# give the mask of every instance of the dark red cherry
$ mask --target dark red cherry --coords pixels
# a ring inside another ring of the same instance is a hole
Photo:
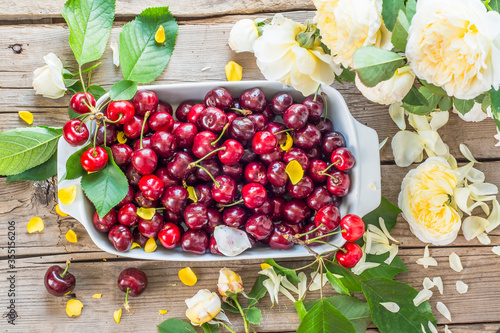
[[[134,115],[131,120],[130,120],[126,123],[123,126],[123,130],[126,136],[131,139],[135,139],[140,137],[142,127],[144,122],[144,118],[140,116],[136,115]],[[149,129],[148,123],[145,123],[144,128],[144,133],[147,133]]]
[[[197,164],[204,168],[194,168],[196,169],[195,173],[198,178],[202,181],[208,182],[212,181],[211,175],[214,178],[222,174],[222,170],[219,162],[215,159],[205,159]]]
[[[207,207],[202,204],[198,203],[194,203],[189,205],[188,205],[184,211],[184,220],[188,228],[196,230],[204,228],[208,222]]]
[[[335,205],[328,205],[321,208],[316,214],[314,222],[317,227],[322,226],[321,230],[331,232],[339,226],[340,222],[340,213],[338,209]]]
[[[345,215],[341,220],[340,225],[342,230],[346,230],[342,234],[343,238],[350,242],[356,241],[362,237],[365,231],[365,225],[362,219],[358,216],[353,214]]]
[[[158,202],[158,200],[151,200],[145,197],[143,193],[139,190],[137,190],[137,191],[135,194],[135,201],[140,207],[147,208],[153,208],[157,206]]]
[[[193,160],[189,154],[182,152],[177,152],[174,156],[172,160],[167,164],[167,170],[169,175],[180,180],[187,178],[190,174],[194,172],[193,168],[189,166],[193,161]]]
[[[257,112],[262,112],[267,104],[266,97],[262,90],[258,88],[252,88],[250,89],[244,90],[240,96],[240,106],[242,109],[246,109]]]
[[[210,238],[209,243],[209,247],[210,253],[220,255],[222,255],[218,248],[217,243],[214,236],[212,235]]]
[[[236,195],[236,184],[234,180],[230,177],[225,175],[222,175],[215,178],[216,182],[213,183],[211,192],[214,200],[219,203],[226,204],[232,203]]]
[[[346,171],[350,169],[354,166],[355,162],[355,159],[352,153],[348,148],[344,147],[340,147],[340,148],[335,149],[332,154],[331,159],[332,163],[335,163],[335,167],[340,170],[342,171]]]
[[[82,154],[81,159],[81,164],[84,169],[88,172],[96,172],[104,168],[108,161],[108,157],[107,153],[105,149],[101,147],[91,147]]]
[[[67,121],[63,128],[63,135],[65,139],[70,145],[74,146],[78,146],[83,144],[88,141],[89,136],[89,132],[87,127],[81,120],[77,119],[74,119]]]
[[[249,148],[248,148],[244,150],[244,153],[241,159],[241,163],[246,164],[250,163],[250,162],[254,161],[257,156],[253,150]]]
[[[281,187],[286,185],[288,178],[288,176],[285,171],[286,167],[286,165],[282,162],[278,161],[272,163],[268,166],[266,175],[269,182],[270,183],[275,186]]]
[[[338,263],[344,267],[349,268],[353,268],[361,259],[363,254],[361,248],[358,244],[354,243],[346,243],[342,248],[347,252],[345,253],[339,249],[336,253],[336,259]]]
[[[307,199],[307,203],[310,208],[317,211],[318,210],[327,205],[331,205],[334,204],[332,197],[332,196],[329,191],[325,188],[321,186],[319,186],[314,189]]]
[[[275,226],[274,231],[273,231],[269,240],[269,246],[274,249],[283,249],[283,250],[291,248],[295,244],[290,240],[286,237],[292,237],[294,234],[294,230],[289,226],[281,224]]]
[[[164,189],[164,184],[161,179],[154,175],[144,175],[139,182],[139,187],[145,197],[151,200],[155,201],[160,199],[163,193]]]
[[[156,154],[161,157],[167,158],[173,156],[176,150],[177,146],[174,136],[170,133],[163,131],[158,132],[154,133],[150,140],[151,144],[151,147]]]
[[[195,187],[195,191],[197,199],[197,203],[203,204],[207,207],[211,207],[215,202],[212,197],[211,192],[211,186],[210,186],[206,184],[200,184]]]
[[[233,103],[233,98],[230,92],[226,88],[220,87],[216,87],[218,88],[214,88],[207,93],[204,99],[204,104],[208,107],[216,107],[223,110],[231,107]]]
[[[252,115],[248,115],[246,118],[251,120],[252,121],[254,125],[255,131],[264,131],[269,121],[268,120],[264,114],[250,114]]]
[[[302,228],[303,230],[302,224],[290,224],[286,222],[282,222],[281,225],[283,225],[289,227],[293,230],[294,235],[297,235],[302,233]]]
[[[295,130],[299,130],[306,125],[309,114],[308,109],[304,105],[300,104],[293,104],[286,110],[283,116],[283,120],[286,126],[291,129]]]
[[[188,122],[193,124],[197,127],[200,128],[200,116],[203,111],[205,108],[206,107],[202,104],[195,104],[190,110],[188,114],[187,119]]]
[[[133,240],[133,236],[129,229],[122,225],[114,225],[110,230],[108,234],[108,238],[118,252],[123,252],[127,251],[131,248]]]
[[[225,148],[225,150],[221,150],[217,153],[220,161],[226,165],[234,165],[238,163],[242,158],[244,153],[244,149],[242,145],[237,141],[232,139],[227,139],[221,146],[221,148]]]
[[[142,177],[142,175],[137,171],[131,163],[127,168],[125,174],[128,180],[129,184],[134,186],[138,186],[139,182]]]
[[[113,155],[113,158],[116,164],[121,167],[124,167],[129,165],[131,161],[130,159],[133,151],[131,147],[125,144],[116,144],[110,147]]]
[[[268,216],[272,214],[273,210],[273,203],[269,197],[268,197],[261,206],[252,209],[253,214],[259,214],[268,215]]]
[[[348,173],[341,171],[335,171],[330,174],[327,180],[327,187],[330,192],[334,195],[338,197],[342,197],[346,195],[349,191],[350,185],[350,177]]]
[[[135,151],[141,149],[140,145],[142,141],[143,148],[152,148],[151,145],[151,137],[143,137],[141,141],[141,139],[138,139],[133,143],[132,148]]]
[[[194,137],[192,149],[194,155],[199,158],[203,158],[204,157],[219,147],[217,144],[211,145],[217,140],[217,136],[213,132],[207,131],[200,132]],[[213,154],[206,158],[214,158],[217,156]]]
[[[294,132],[293,140],[295,145],[300,148],[307,150],[320,144],[321,140],[321,134],[319,130],[312,124],[309,123],[300,129]]]
[[[262,117],[263,115],[266,119],[266,124],[275,120],[276,116],[276,114],[274,113],[270,104],[267,104],[262,113]]]
[[[157,109],[155,113],[160,113],[165,112],[172,116],[173,114],[173,110],[172,106],[168,103],[161,101],[160,100]]]
[[[282,220],[283,218],[283,210],[285,205],[287,201],[282,197],[273,197],[269,200],[271,201],[271,205],[273,209],[270,215],[270,216],[273,221],[274,222],[278,222]]]
[[[286,130],[286,129],[285,125],[281,123],[275,122],[271,122],[266,125],[266,130],[274,134],[278,142],[278,144],[282,144],[285,143],[286,139],[286,132],[282,132]]]
[[[286,152],[283,157],[283,162],[286,164],[290,163],[293,160],[297,160],[304,170],[308,169],[310,163],[309,159],[306,154],[302,149],[298,148],[292,148]]]
[[[147,287],[148,283],[146,274],[142,271],[136,268],[131,267],[124,270],[119,274],[117,281],[118,288],[123,292],[128,294],[129,296],[136,297],[142,294]],[[128,307],[128,304],[125,306]]]
[[[97,230],[101,232],[108,232],[117,222],[117,213],[115,209],[111,209],[108,213],[101,218],[99,217],[97,212],[94,213],[93,220],[94,225]]]
[[[135,242],[141,246],[143,248],[144,248],[148,240],[148,238],[143,235],[139,232],[138,228],[134,228],[133,233],[132,231],[133,237],[133,242]]]
[[[317,184],[326,182],[327,176],[322,172],[328,167],[327,163],[322,160],[316,159],[315,159],[310,162],[310,165],[307,171],[307,175]]]
[[[107,116],[110,120],[114,122],[116,121],[120,124],[124,124],[130,121],[135,114],[135,110],[133,104],[127,101],[113,101],[108,105],[107,112]],[[142,115],[144,114],[139,114]]]
[[[315,122],[319,120],[320,119],[324,109],[324,102],[323,98],[319,95],[314,95],[314,94],[305,98],[303,102],[301,103],[307,108],[309,112],[309,116],[308,121],[311,122]]]
[[[222,173],[227,175],[234,179],[232,180],[238,181],[242,178],[243,174],[243,166],[239,163],[238,163],[231,165],[223,164],[222,167]]]
[[[245,117],[236,117],[231,123],[228,128],[228,133],[229,137],[238,141],[243,144],[244,143],[249,142],[252,138],[255,132],[255,127],[253,122]]]
[[[194,102],[190,101],[183,101],[177,108],[175,112],[175,116],[177,120],[181,122],[185,122],[187,121],[187,117],[190,110],[195,104]]]
[[[121,207],[119,211],[118,210],[118,215],[117,219],[120,224],[130,227],[135,225],[139,222],[139,218],[137,215],[137,209],[135,205],[131,203],[130,203]]]
[[[70,293],[74,288],[76,284],[76,280],[73,274],[68,271],[69,261],[67,261],[66,266],[66,270],[57,265],[52,266],[48,268],[44,277],[44,284],[47,291],[51,294],[59,297],[64,296]]]
[[[167,112],[156,112],[152,114],[151,114],[149,118],[148,119],[149,126],[153,131],[160,132],[160,131],[171,132],[172,128],[173,128],[174,120],[172,116]]]
[[[325,156],[331,156],[334,150],[341,147],[345,147],[346,144],[344,136],[341,133],[333,131],[333,132],[326,133],[323,137],[321,143],[321,147],[322,151]]]
[[[192,173],[186,177],[185,180],[186,184],[190,186],[194,186],[198,184],[200,180],[199,180],[195,174],[196,173]]]
[[[208,107],[201,112],[199,122],[201,126],[204,130],[211,131],[217,134],[221,133],[224,127],[228,122],[227,116],[221,109],[214,107]]]
[[[281,161],[283,159],[284,153],[281,147],[275,147],[270,153],[259,155],[259,159],[265,166],[269,166],[272,163],[277,161]]]
[[[156,153],[150,148],[141,149],[134,151],[131,155],[131,163],[137,171],[143,175],[147,175],[153,173],[157,166],[158,159]]]
[[[292,198],[291,200],[284,204],[282,213],[283,217],[283,220],[291,224],[297,224],[301,223],[307,219],[311,213],[309,208],[304,200]]]
[[[295,198],[303,199],[309,196],[312,192],[314,188],[314,184],[312,180],[308,176],[304,176],[300,181],[293,185],[290,181],[287,186],[287,189],[290,195]]]
[[[172,249],[176,247],[180,244],[181,238],[181,232],[179,228],[176,224],[170,222],[166,222],[162,227],[158,234],[158,238],[163,246],[168,249]]]
[[[100,124],[97,131],[96,141],[96,145],[103,145],[104,143],[104,137],[106,136],[106,140],[106,145],[109,146],[113,145],[116,141],[118,132],[117,133],[116,124],[106,123],[106,125]],[[104,135],[105,130],[106,128],[106,135],[105,134]]]
[[[194,139],[196,135],[198,132],[197,128],[194,124],[188,123],[183,123],[178,126],[173,132],[173,134],[176,140],[177,146],[181,148],[191,148],[193,145]]]
[[[259,240],[263,239],[269,236],[273,231],[274,225],[271,219],[267,215],[261,214],[253,215],[249,218],[245,224],[245,229],[247,233],[248,233],[256,239]]]
[[[184,187],[180,186],[173,186],[166,189],[165,190],[161,201],[164,207],[171,212],[175,214],[179,214],[182,213],[186,206],[189,195],[188,191]]]
[[[125,205],[126,204],[130,203],[134,200],[135,194],[135,192],[132,186],[129,185],[128,191],[125,197],[120,202],[116,207],[119,208]]]
[[[322,135],[323,135],[332,131],[333,131],[333,124],[330,119],[326,118],[327,119],[323,118],[316,123],[316,126]]]
[[[201,230],[193,230],[189,229],[182,235],[181,240],[181,247],[184,251],[193,253],[198,254],[203,254],[207,251],[209,239],[205,231]]]
[[[139,219],[138,226],[140,233],[149,238],[156,238],[163,224],[163,219],[159,213],[155,213],[150,221],[142,218]]]
[[[95,107],[96,103],[95,99],[92,94],[88,93],[87,94],[83,93],[76,93],[76,94],[72,96],[69,106],[75,112],[81,114],[83,114],[91,112],[89,106],[94,107]]]
[[[228,207],[223,210],[222,215],[222,221],[227,225],[234,228],[238,228],[244,225],[247,219],[247,214],[245,209],[241,207],[237,206],[231,206],[233,207]]]
[[[316,231],[303,236],[304,237],[300,238],[306,241],[325,235],[326,233],[321,230],[316,230]],[[311,224],[308,224],[303,228],[302,233],[306,233],[311,231],[317,228],[315,224],[313,223],[309,223]],[[322,244],[323,243],[315,242],[311,242],[313,243],[308,243],[310,247],[311,246],[317,246]],[[321,238],[317,240],[324,242],[328,241],[328,237],[326,236]]]
[[[267,131],[260,131],[254,134],[252,141],[252,148],[255,153],[259,155],[268,153],[272,152],[277,145],[277,138],[271,132]]]
[[[222,214],[216,209],[212,208],[208,208],[207,210],[207,214],[208,222],[205,226],[204,229],[207,233],[212,234],[217,226],[222,225],[223,225],[222,216]]]
[[[267,172],[266,168],[262,163],[258,162],[249,162],[245,168],[244,172],[245,180],[249,183],[258,183],[265,186],[266,185],[268,181],[267,176]]]
[[[309,159],[309,160],[318,159],[322,159],[322,152],[319,146],[316,146],[306,150],[306,154]]]
[[[288,108],[289,107],[293,104],[293,98],[291,94],[287,92],[278,92],[278,93],[274,95],[271,101],[271,106],[274,113],[278,115],[283,115]]]
[[[133,98],[132,103],[135,108],[136,113],[141,116],[144,116],[148,111],[152,113],[156,111],[158,107],[159,101],[158,97],[155,92],[143,90],[137,92]]]
[[[180,225],[183,220],[183,218],[182,214],[175,214],[166,209],[164,209],[163,216],[164,222],[170,222],[175,224]]]
[[[180,183],[178,179],[170,175],[166,167],[161,167],[163,168],[159,168],[155,171],[155,175],[163,182],[165,188],[172,186],[180,185]]]
[[[252,209],[259,207],[266,201],[267,197],[267,192],[264,187],[260,184],[256,183],[249,183],[244,186],[242,190],[242,195],[244,202],[245,206]]]

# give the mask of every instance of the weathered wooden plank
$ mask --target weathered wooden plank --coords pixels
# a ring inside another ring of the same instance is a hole
[[[86,325],[91,325],[96,329],[117,332],[153,331],[155,324],[161,322],[157,311],[161,309],[170,310],[165,319],[170,317],[183,318],[185,309],[184,300],[195,294],[198,289],[206,288],[215,291],[219,268],[225,266],[230,268],[241,274],[246,288],[250,288],[256,278],[260,268],[257,261],[239,261],[202,263],[192,263],[192,267],[200,280],[195,287],[188,287],[181,284],[177,276],[178,270],[186,265],[180,262],[116,261],[88,261],[87,254],[75,253],[63,255],[18,259],[16,277],[16,310],[20,316],[12,332],[30,331],[41,332],[42,327],[47,333],[47,325],[37,326],[37,323],[45,323],[47,318],[51,318],[53,332],[77,331]],[[500,321],[500,303],[491,301],[492,291],[500,289],[500,282],[497,277],[500,272],[499,257],[484,248],[467,249],[463,248],[440,248],[430,251],[438,262],[438,267],[426,269],[414,263],[417,257],[412,249],[402,250],[403,259],[412,273],[402,274],[398,279],[407,283],[420,290],[424,277],[442,276],[444,284],[444,295],[440,295],[436,289],[431,301],[434,311],[437,300],[445,303],[451,311],[454,324],[479,323],[496,323]],[[71,319],[66,316],[64,309],[67,298],[55,298],[46,293],[43,286],[43,276],[46,269],[54,263],[62,264],[68,257],[73,257],[74,261],[71,270],[77,278],[76,295],[85,305],[82,316]],[[132,298],[133,315],[124,314],[121,323],[117,326],[112,319],[112,312],[120,307],[123,301],[124,294],[118,291],[115,280],[121,270],[129,266],[134,266],[145,271],[148,276],[149,284],[148,289],[140,298]],[[298,319],[292,304],[285,296],[280,296],[280,304],[272,308],[268,296],[262,299],[260,307],[263,311],[262,325],[258,328],[258,332],[294,331],[298,325]],[[464,271],[457,273],[449,268],[448,255],[453,251],[460,255],[464,266]],[[460,295],[455,289],[456,280],[461,280],[469,285],[468,293]],[[296,261],[283,262],[286,267],[299,267],[309,262],[304,260]],[[242,328],[237,316],[228,314],[237,332],[241,332]],[[436,311],[436,317],[441,325],[448,322]],[[0,301],[3,305],[8,301],[6,293],[1,293]],[[330,286],[326,286],[325,293],[328,297],[334,293]],[[95,293],[104,293],[100,300],[90,298]],[[0,281],[0,288],[5,289],[7,280],[3,277]],[[318,297],[318,292],[308,295],[310,300]]]
[[[169,0],[148,0],[139,2],[131,0],[116,2],[116,17],[130,17],[138,14],[147,7],[168,6],[176,18],[183,19],[217,16],[235,14],[249,14],[279,11],[295,10],[314,9],[313,3],[308,1],[294,0],[287,1],[279,0],[263,0],[259,1],[247,0],[234,0],[230,1],[220,0],[185,0],[181,1]],[[61,11],[65,2],[64,0],[44,1],[22,1],[6,0],[0,14],[0,20],[7,20],[20,21],[26,19],[61,18]]]

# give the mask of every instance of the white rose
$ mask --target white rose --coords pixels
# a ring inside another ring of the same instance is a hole
[[[444,89],[448,95],[463,99],[472,99],[494,86],[497,90],[500,83],[500,14],[493,11],[488,12],[480,0],[418,0],[417,5],[417,11],[411,22],[406,50],[407,57],[416,76]]]
[[[349,67],[353,68],[353,54],[358,48],[371,45],[388,50],[392,49],[391,38],[391,34],[386,28],[382,20],[382,0],[313,0],[318,11],[314,19],[321,33],[323,43],[329,47],[336,63],[341,64],[346,68]]]
[[[44,60],[47,65],[43,67],[39,68],[34,71],[33,87],[36,93],[45,97],[55,99],[62,97],[66,90],[63,79],[62,71],[63,69],[63,65],[59,58],[54,53],[50,53],[43,57]]]
[[[303,25],[287,19],[280,14],[276,14],[270,25],[263,26],[263,35],[257,39],[253,46],[254,52],[257,59],[257,65],[266,79],[270,80],[279,81],[285,84],[293,86],[297,90],[301,91],[306,96],[315,92],[320,84],[324,85],[328,85],[332,84],[335,78],[335,73],[340,74],[341,70],[339,65],[335,65],[330,55],[326,54],[321,46],[319,39],[316,39],[311,48],[303,48],[296,39],[297,35],[307,28]]]
[[[368,87],[363,84],[357,75],[355,81],[357,87],[366,98],[376,103],[387,105],[402,101],[402,100],[410,90],[413,85],[415,79],[415,75],[409,66],[404,66],[404,67],[397,69],[393,77],[385,81],[379,83],[373,87]]]
[[[483,111],[482,108],[481,104],[475,103],[471,110],[464,115],[458,111],[454,106],[453,109],[453,113],[455,113],[463,120],[469,122],[479,122],[487,118],[488,114]]]
[[[436,245],[445,245],[449,244],[455,240],[460,229],[461,223],[461,219],[457,211],[456,206],[450,198],[454,196],[454,190],[458,184],[458,174],[443,157],[429,157],[425,162],[421,164],[415,169],[409,171],[402,183],[398,201],[399,208],[402,210],[403,216],[410,226],[411,230],[422,242],[429,243]]]
[[[214,318],[221,312],[221,301],[217,294],[206,289],[204,290],[199,290],[197,294],[191,298],[184,301],[188,307],[186,311],[186,317],[190,320],[193,325],[201,325],[212,320]]]
[[[242,19],[235,23],[235,24],[231,30],[229,39],[228,43],[231,49],[237,53],[242,52],[252,52],[254,43],[259,36],[259,34],[256,23],[252,20],[248,19]]]

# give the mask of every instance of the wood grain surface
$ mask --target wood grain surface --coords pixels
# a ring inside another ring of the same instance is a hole
[[[246,288],[250,289],[260,269],[259,260],[202,263],[190,263],[200,281],[193,287],[184,286],[177,277],[177,271],[187,265],[182,262],[139,261],[122,258],[102,252],[95,246],[82,226],[70,217],[62,218],[55,213],[57,183],[53,181],[5,183],[5,178],[0,178],[0,312],[0,332],[155,332],[155,326],[165,319],[173,317],[184,319],[185,299],[192,296],[201,288],[215,289],[219,269],[226,266],[241,274]],[[314,17],[312,1],[290,0],[244,0],[122,1],[118,0],[116,18],[125,21],[147,7],[167,4],[180,22],[177,46],[167,70],[157,79],[156,84],[165,83],[225,80],[224,65],[232,59],[244,66],[244,80],[263,79],[251,54],[234,54],[226,44],[231,24],[243,17],[253,18],[267,16],[281,11],[288,17],[302,21]],[[16,111],[28,110],[34,113],[36,125],[62,126],[66,122],[69,97],[53,100],[34,95],[31,83],[33,70],[44,65],[42,57],[50,52],[56,53],[66,66],[74,66],[75,62],[67,42],[69,29],[62,23],[60,14],[64,0],[3,0],[0,18],[0,131],[25,126]],[[439,266],[425,269],[414,262],[423,255],[424,244],[412,235],[406,222],[401,217],[392,235],[401,242],[400,255],[411,272],[398,275],[399,280],[421,290],[424,277],[441,276],[444,282],[444,295],[436,292],[430,303],[434,309],[437,301],[445,302],[452,314],[452,324],[435,311],[441,333],[446,323],[454,333],[495,332],[500,328],[500,258],[492,253],[491,246],[500,244],[500,230],[490,233],[491,245],[481,245],[476,240],[467,242],[461,234],[451,247],[430,247],[431,255],[437,259]],[[486,173],[487,181],[500,186],[500,148],[494,146],[495,125],[492,120],[468,124],[450,112],[450,122],[439,131],[454,156],[464,161],[457,148],[460,143],[467,144],[475,156],[485,162],[477,167]],[[388,114],[387,107],[368,102],[353,85],[333,84],[343,95],[353,115],[361,122],[377,130],[380,142],[398,131]],[[64,311],[68,297],[58,298],[50,296],[43,287],[43,275],[49,266],[64,263],[69,258],[73,263],[71,270],[77,278],[76,296],[85,304],[82,316],[69,319]],[[149,280],[148,290],[140,297],[131,299],[133,315],[124,314],[119,325],[113,322],[113,312],[123,304],[124,296],[116,287],[116,278],[121,270],[132,265],[145,271]],[[267,296],[261,302],[263,317],[261,325],[255,327],[258,332],[294,332],[299,322],[292,303],[282,295],[279,305],[272,307]],[[15,326],[7,325],[5,316],[8,303],[7,221],[16,221],[16,309],[19,315]],[[382,166],[382,193],[392,202],[396,202],[402,179],[410,168],[400,168],[394,165],[390,142],[381,150]],[[103,57],[101,67],[93,73],[93,82],[107,87],[121,78],[120,69],[113,66],[109,48]],[[25,227],[32,216],[42,216],[46,227],[42,233],[28,234]],[[454,251],[461,257],[464,269],[460,274],[449,268],[448,255]],[[454,287],[457,279],[469,284],[469,292],[461,296]],[[281,261],[288,267],[300,267],[307,263],[307,259],[291,260]],[[78,234],[78,243],[69,243],[64,236],[70,228]],[[113,27],[111,40],[117,40],[123,21]],[[238,318],[229,314],[237,332],[243,331]],[[23,46],[20,54],[15,53],[12,48],[16,44]],[[93,293],[103,293],[102,299],[92,299]],[[169,311],[162,318],[157,311],[161,309]],[[327,285],[326,294],[331,295],[335,292]],[[317,293],[310,293],[309,300],[317,297]]]

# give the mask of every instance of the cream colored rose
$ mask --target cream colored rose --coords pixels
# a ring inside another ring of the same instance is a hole
[[[221,296],[231,296],[227,293],[238,294],[244,290],[241,277],[238,274],[231,270],[226,268],[220,270],[218,282],[218,291]]]
[[[266,79],[270,80],[279,81],[285,84],[290,85],[301,92],[305,95],[309,95],[315,92],[320,84],[329,85],[333,83],[336,74],[341,74],[340,66],[334,64],[331,56],[325,53],[318,38],[314,43],[311,48],[305,48],[300,46],[296,39],[298,34],[307,28],[303,25],[295,22],[284,17],[280,14],[276,14],[271,23],[263,27],[263,34],[254,43],[253,48],[257,61],[257,65]]]
[[[33,87],[36,93],[45,97],[55,99],[62,97],[66,90],[63,79],[62,71],[63,69],[63,65],[59,58],[54,53],[50,53],[43,57],[44,60],[47,65],[43,67],[39,68],[34,71]]]
[[[196,295],[189,299],[185,300],[185,302],[188,307],[186,311],[186,317],[190,320],[193,325],[201,325],[204,323],[208,322],[217,316],[221,311],[221,302],[219,298],[216,293],[210,291],[205,289],[206,290],[199,290]]]
[[[228,43],[231,49],[235,52],[252,52],[253,48],[253,44],[259,36],[259,34],[256,23],[252,20],[248,19],[242,19],[235,23],[235,24],[231,30],[229,39]]]
[[[382,0],[313,0],[318,11],[314,19],[320,30],[323,43],[329,47],[336,63],[341,64],[346,68],[349,67],[353,68],[353,54],[358,48],[371,45],[388,50],[392,49],[391,38],[391,34],[385,27],[383,23],[381,14],[382,6]]]
[[[461,225],[461,219],[457,211],[456,205],[451,199],[458,184],[459,176],[457,172],[453,170],[447,161],[442,157],[430,157],[415,169],[409,171],[403,180],[398,202],[400,209],[402,210],[403,216],[410,226],[411,230],[422,242],[429,243],[436,245],[445,245],[449,244],[455,240]]]
[[[493,11],[488,12],[480,0],[418,0],[417,5],[417,11],[411,22],[406,50],[407,57],[417,77],[441,87],[450,95],[462,99],[472,99],[484,92],[490,90],[492,85],[498,89],[500,82],[500,14]]]
[[[366,98],[376,103],[387,105],[402,101],[402,100],[410,90],[413,85],[415,79],[415,75],[409,66],[405,66],[396,70],[396,71],[392,78],[381,82],[373,87],[368,87],[363,84],[357,74],[355,81],[357,87]]]

